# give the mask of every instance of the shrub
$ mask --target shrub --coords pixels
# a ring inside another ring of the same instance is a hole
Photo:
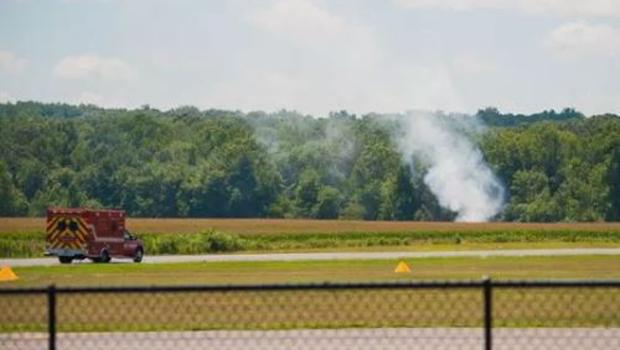
[[[243,241],[238,236],[230,234],[214,231],[207,231],[199,233],[201,237],[203,250],[206,252],[228,252],[242,250],[244,247]]]

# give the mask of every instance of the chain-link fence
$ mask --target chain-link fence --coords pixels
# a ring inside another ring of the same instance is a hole
[[[501,349],[620,349],[620,281],[524,282],[486,281],[359,284],[146,287],[0,289],[0,349],[176,349]]]

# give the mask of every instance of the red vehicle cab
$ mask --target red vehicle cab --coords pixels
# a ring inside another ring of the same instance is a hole
[[[60,263],[70,263],[75,259],[90,259],[95,262],[108,262],[113,258],[130,258],[137,262],[141,262],[144,255],[144,249],[143,242],[130,234],[125,227],[126,213],[121,210],[100,210],[77,208],[48,208],[47,213],[46,240],[46,256],[58,256]]]

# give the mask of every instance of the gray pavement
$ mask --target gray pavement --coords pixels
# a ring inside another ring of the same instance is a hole
[[[418,258],[484,257],[507,256],[567,256],[590,255],[620,255],[620,248],[576,248],[572,249],[527,249],[493,250],[449,251],[417,252],[339,252],[315,253],[275,253],[253,254],[222,254],[200,255],[177,255],[145,256],[143,263],[151,264],[162,263],[201,262],[213,262],[264,261],[301,261],[324,260],[358,260],[373,259],[378,260],[385,259]],[[0,259],[0,266],[48,266],[60,264],[57,258],[18,258],[14,259]],[[132,260],[123,260],[113,259],[112,262],[129,262]],[[76,263],[91,263],[87,260],[73,262]]]
[[[269,331],[202,331],[180,332],[90,333],[59,333],[57,341],[58,349],[64,350],[103,349],[125,350],[144,349],[178,350],[183,349],[254,350],[271,350],[298,349],[315,350],[358,349],[362,350],[379,349],[399,350],[444,349],[483,350],[483,332],[481,328],[380,328],[378,329],[324,329]],[[564,350],[569,349],[589,349],[608,350],[620,348],[620,328],[498,328],[493,331],[493,348],[509,350],[526,349]],[[18,349],[24,350],[47,349],[47,336],[43,333],[0,333],[0,348],[8,350]]]

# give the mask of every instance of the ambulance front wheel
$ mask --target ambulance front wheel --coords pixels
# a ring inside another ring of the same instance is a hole
[[[143,257],[143,250],[140,248],[138,248],[135,253],[133,259],[134,262],[139,263],[142,261]]]

